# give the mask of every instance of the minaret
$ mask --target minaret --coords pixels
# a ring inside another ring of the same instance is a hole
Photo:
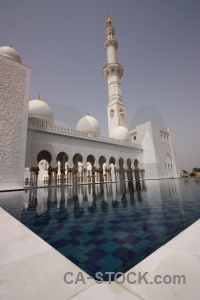
[[[117,56],[116,51],[118,47],[118,43],[114,36],[115,36],[115,32],[114,27],[113,28],[109,15],[106,21],[107,25],[105,29],[105,33],[106,39],[104,45],[104,47],[107,52],[107,65],[103,69],[103,73],[104,77],[108,80],[108,89],[109,101],[107,109],[108,116],[108,120],[109,136],[113,136],[112,135],[113,130],[119,126],[123,126],[127,129],[125,110],[125,106],[122,100],[121,87],[121,77],[123,74],[123,66],[117,62]]]

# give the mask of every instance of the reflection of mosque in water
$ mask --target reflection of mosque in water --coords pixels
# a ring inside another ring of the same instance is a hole
[[[86,204],[89,212],[95,212],[98,208],[102,211],[106,211],[110,205],[114,208],[119,206],[120,201],[123,206],[132,203],[136,200],[141,203],[142,199],[142,195],[141,191],[146,191],[146,186],[144,181],[132,181],[126,182],[122,181],[117,183],[99,184],[78,185],[68,186],[52,187],[47,189],[43,188],[35,189],[29,191],[24,198],[24,210],[29,211],[27,210],[35,211],[38,215],[46,213],[49,209],[56,208],[57,211],[70,210],[68,211],[73,212],[75,217],[78,217],[84,210],[83,206]]]
[[[123,207],[137,203],[142,203],[145,198],[146,205],[150,207],[150,214],[152,218],[158,213],[158,207],[161,209],[159,213],[163,215],[163,218],[169,221],[168,213],[165,208],[171,204],[171,211],[173,211],[178,205],[181,216],[184,220],[184,207],[185,183],[179,180],[147,181],[142,180],[138,181],[130,181],[126,182],[124,181],[109,183],[95,184],[64,186],[34,189],[27,191],[23,198],[23,211],[29,210],[34,211],[39,215],[41,215],[47,212],[51,209],[56,209],[57,212],[66,210],[78,217],[86,209],[91,212],[95,212],[97,210],[105,211],[110,207],[117,208],[121,205]]]
[[[115,226],[124,230],[124,226],[128,226],[130,230],[135,232],[139,230],[138,235],[143,238],[144,248],[148,245],[152,246],[159,232],[161,245],[170,239],[199,218],[199,181],[186,179],[182,179],[139,181],[119,182],[96,184],[64,186],[44,188],[40,188],[17,192],[0,193],[0,206],[1,206],[42,238],[50,243],[48,239],[56,235],[66,234],[69,226],[76,230],[77,227],[82,228],[86,225],[86,230],[90,231],[97,227],[101,229],[106,234],[108,226],[112,226],[115,233]],[[73,230],[70,234],[74,235]]]
[[[44,188],[40,188],[29,190],[24,196],[23,206],[20,217],[20,221],[51,244],[51,237],[58,234],[66,235],[68,231],[68,227],[72,228],[71,235],[76,234],[76,230],[86,232],[90,232],[95,229],[95,237],[98,238],[98,230],[107,234],[107,229],[112,227],[113,232],[115,232],[111,238],[115,238],[119,231],[128,228],[126,234],[129,234],[129,230],[137,234],[143,241],[145,247],[154,247],[158,236],[160,245],[164,244],[171,238],[179,233],[197,219],[199,208],[195,201],[193,193],[196,185],[197,191],[199,187],[197,183],[190,181],[190,189],[186,189],[185,180],[176,179],[166,180],[117,182],[98,184],[64,186]]]
[[[162,203],[162,209],[163,219],[165,226],[167,230],[171,231],[172,227],[176,227],[174,222],[176,219],[176,223],[179,224],[179,227],[182,231],[182,228],[186,228],[193,223],[191,216],[191,212],[193,211],[193,218],[198,212],[198,210],[195,206],[197,202],[198,188],[200,181],[196,185],[195,180],[189,181],[188,178],[183,178],[179,180],[173,180],[167,179],[167,184],[164,184],[162,180],[160,183],[160,187]],[[188,182],[189,186],[190,187],[186,187]]]

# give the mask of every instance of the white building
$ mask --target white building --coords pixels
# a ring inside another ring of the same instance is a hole
[[[140,124],[134,129],[128,131],[126,123],[126,109],[122,99],[121,84],[121,77],[123,73],[123,67],[118,63],[116,52],[118,45],[110,18],[108,16],[105,32],[106,39],[104,45],[107,55],[107,65],[103,69],[103,74],[108,82],[108,92],[109,98],[107,110],[109,137],[101,135],[100,125],[96,119],[88,115],[77,121],[76,129],[64,128],[54,124],[54,114],[52,110],[40,97],[29,102],[30,74],[30,69],[22,64],[19,54],[11,47],[6,46],[0,48],[0,126],[1,130],[0,147],[0,190],[23,188],[25,186],[81,183],[141,179],[154,179],[174,177],[179,177],[181,169],[180,169],[176,146],[175,135],[171,130],[162,128],[158,125],[152,122]]]

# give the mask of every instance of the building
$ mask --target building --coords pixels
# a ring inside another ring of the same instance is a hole
[[[108,16],[105,31],[105,41],[104,45],[107,55],[107,64],[103,69],[103,74],[108,83],[108,100],[107,112],[109,135],[108,137],[102,135],[98,121],[89,114],[77,121],[76,129],[64,128],[54,123],[54,114],[50,106],[38,97],[37,99],[29,102],[30,74],[30,69],[22,64],[19,54],[11,47],[6,46],[0,48],[0,72],[1,80],[0,103],[0,111],[1,117],[0,121],[1,131],[0,186],[1,190],[21,188],[29,186],[34,186],[81,183],[126,180],[153,179],[179,177],[181,170],[177,152],[175,134],[171,130],[162,128],[153,122],[146,122],[129,131],[126,122],[126,109],[122,98],[121,85],[121,78],[123,74],[123,66],[117,62],[117,53],[118,43],[115,37],[115,31],[111,21]]]

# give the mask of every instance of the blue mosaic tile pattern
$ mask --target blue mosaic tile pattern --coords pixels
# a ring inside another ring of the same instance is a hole
[[[20,220],[25,225],[69,259],[89,274],[94,277],[96,272],[125,272],[138,263],[198,219],[200,215],[200,179],[186,179],[151,181],[142,182],[137,184],[137,190],[135,183],[118,184],[114,183],[101,185],[89,186],[63,187],[40,189],[23,193],[23,210],[19,204],[16,209],[13,201],[5,200],[0,194],[0,205]],[[108,279],[105,274],[104,279]]]

